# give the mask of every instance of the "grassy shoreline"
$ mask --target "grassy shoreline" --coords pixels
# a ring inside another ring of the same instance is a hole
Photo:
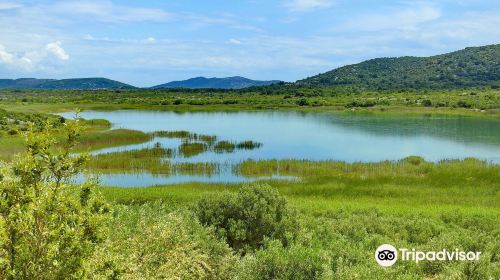
[[[500,120],[500,109],[494,109],[486,111],[482,111],[478,109],[452,108],[404,107],[406,106],[379,106],[368,108],[347,108],[339,106],[302,107],[298,106],[267,106],[269,107],[246,105],[183,105],[177,106],[171,105],[167,106],[157,105],[123,104],[83,104],[67,103],[51,104],[39,103],[21,104],[17,103],[11,104],[0,104],[0,108],[14,112],[30,113],[34,112],[51,114],[55,113],[74,112],[76,107],[81,110],[104,111],[131,110],[159,111],[186,112],[221,112],[284,111],[307,112],[326,112],[346,114],[365,114],[415,116],[450,116],[473,117],[487,118]]]
[[[239,173],[250,178],[275,174],[278,168],[281,175],[295,176],[301,179],[297,181],[277,180],[268,182],[283,194],[304,201],[336,201],[332,209],[340,204],[351,205],[363,204],[371,207],[390,208],[397,204],[401,209],[409,205],[423,209],[433,205],[443,205],[490,210],[500,214],[500,166],[473,159],[442,161],[437,163],[427,162],[417,157],[411,157],[397,161],[386,161],[374,163],[349,163],[334,161],[325,161],[319,162],[311,161],[285,160],[276,165],[278,161],[246,161],[239,165]],[[234,190],[244,184],[217,184],[190,183],[158,187],[127,189],[108,187],[102,190],[109,196],[124,204],[148,197],[154,199],[166,199],[171,195],[182,200],[200,193],[230,189]]]

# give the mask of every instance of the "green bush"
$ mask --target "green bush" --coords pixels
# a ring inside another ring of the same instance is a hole
[[[262,247],[264,243],[265,238],[272,238],[281,241],[286,247],[293,239],[297,230],[296,219],[295,215],[288,207],[285,198],[279,195],[279,193],[268,185],[260,184],[255,184],[242,187],[237,194],[226,192],[202,198],[193,208],[195,214],[203,225],[208,226],[213,226],[220,237],[224,238],[229,245],[238,252],[243,254]]]
[[[331,268],[332,261],[329,255],[324,251],[299,245],[293,245],[288,248],[284,248],[280,242],[275,241],[268,243],[265,249],[257,251],[254,255],[250,255],[243,258],[238,269],[238,279],[259,280],[275,279],[285,280],[333,279],[334,273]]]
[[[27,135],[27,151],[11,163],[0,165],[0,279],[80,279],[85,277],[84,263],[104,236],[102,224],[109,209],[94,192],[95,183],[90,182],[74,187],[67,182],[79,172],[86,159],[86,156],[70,156],[69,151],[74,145],[79,132],[76,122],[66,124],[65,142],[56,147],[56,142],[48,130],[37,133],[32,125]]]
[[[109,227],[113,229],[107,242],[97,250],[92,259],[87,265],[93,272],[94,279],[212,279],[233,279],[237,259],[225,242],[215,237],[213,230],[202,226],[189,211],[178,211],[172,212],[167,206],[160,202],[139,205],[123,206],[115,206],[114,219],[110,221]]]
[[[426,99],[422,101],[422,105],[426,107],[431,107],[432,105],[432,101],[428,99]]]
[[[297,100],[296,104],[299,106],[308,106],[309,104],[308,100],[304,98],[300,98],[302,99]]]

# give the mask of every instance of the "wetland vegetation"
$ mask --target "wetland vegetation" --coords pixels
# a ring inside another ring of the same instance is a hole
[[[75,158],[62,150],[73,137],[67,136],[75,120],[46,113],[76,108],[121,109],[127,108],[196,110],[285,108],[302,111],[342,111],[340,116],[357,116],[337,119],[319,117],[319,126],[306,130],[290,128],[308,137],[299,140],[305,147],[316,131],[324,130],[332,123],[344,120],[341,130],[368,131],[372,145],[379,145],[373,140],[392,131],[397,138],[424,134],[437,139],[480,145],[496,151],[498,143],[498,92],[492,88],[462,91],[412,92],[403,98],[426,100],[436,105],[441,95],[450,95],[448,106],[428,106],[428,102],[399,103],[404,93],[396,92],[388,104],[378,103],[387,94],[363,93],[337,97],[327,90],[321,90],[323,95],[286,96],[256,93],[245,96],[236,91],[221,92],[190,91],[186,92],[87,92],[77,96],[70,92],[50,92],[45,100],[40,92],[19,92],[29,100],[24,102],[9,93],[2,92],[3,121],[0,154],[2,161],[0,187],[3,197],[15,190],[14,182],[23,182],[28,176],[42,185],[51,182],[54,174],[64,174],[64,191],[50,208],[47,196],[33,192],[33,202],[44,202],[31,210],[39,218],[59,216],[58,227],[48,219],[39,219],[41,231],[19,231],[21,240],[41,242],[43,249],[58,246],[43,238],[47,233],[82,242],[66,248],[65,255],[33,254],[18,245],[19,261],[10,262],[9,233],[19,225],[27,225],[32,222],[28,216],[14,217],[3,205],[0,223],[0,278],[43,276],[41,268],[50,269],[51,275],[70,274],[77,278],[108,279],[136,279],[170,277],[185,279],[441,279],[495,279],[500,277],[499,238],[500,226],[500,168],[494,161],[471,158],[431,160],[417,156],[363,162],[320,158],[280,157],[269,152],[279,147],[258,135],[236,137],[213,129],[199,130],[179,122],[170,122],[169,130],[153,127],[141,131],[101,118],[77,121],[86,127],[79,131],[78,142],[72,142],[71,152],[83,156],[77,165],[71,165],[69,173],[61,173]],[[218,182],[210,183],[193,182],[144,188],[94,187],[65,179],[79,172],[94,174],[116,174],[146,172],[159,175],[190,174],[212,176],[224,169],[220,162],[206,161],[218,157],[238,157],[231,171],[250,180],[275,175],[294,177],[298,180],[273,180],[245,183]],[[391,268],[381,268],[373,259],[374,248],[383,243],[422,250],[458,249],[483,252],[479,262],[399,262]],[[30,135],[31,147],[51,146],[40,151],[49,155],[50,161],[36,155],[24,145],[25,135]],[[286,137],[277,127],[287,127],[279,123],[265,131],[276,131],[280,146],[284,146]],[[342,147],[339,136],[323,136],[326,145]],[[76,215],[81,218],[77,225],[90,225],[90,231],[78,226],[78,234],[67,230],[76,220]],[[307,113],[299,117],[287,114],[281,115],[296,123],[311,116]],[[157,100],[182,99],[179,105],[160,105]],[[374,96],[376,105],[366,107],[364,103],[351,104],[354,98],[367,103]],[[39,177],[30,166],[35,162],[46,176]],[[62,257],[74,260],[71,265],[57,266]],[[452,108],[461,99],[476,105]],[[249,161],[248,154],[269,153],[270,157],[258,157]],[[206,104],[188,105],[190,99],[208,100]],[[374,113],[360,119],[352,110]],[[20,267],[21,260],[33,260],[33,266]],[[316,99],[327,100],[326,105],[313,106]],[[395,112],[419,117],[392,117]],[[204,126],[210,126],[210,118],[203,114]],[[116,103],[106,103],[109,97],[116,95]],[[15,172],[23,165],[31,172]],[[59,98],[68,98],[64,103],[54,103]],[[301,97],[307,100],[307,105],[299,105]],[[228,115],[228,119],[240,120],[237,115]],[[397,146],[391,141],[390,150],[397,150]],[[381,114],[389,117],[383,120],[376,118]],[[315,147],[323,147],[321,141],[315,142]],[[33,109],[46,112],[33,114]],[[424,120],[425,126],[414,125]],[[8,134],[12,128],[19,133]],[[251,125],[241,129],[250,131]]]

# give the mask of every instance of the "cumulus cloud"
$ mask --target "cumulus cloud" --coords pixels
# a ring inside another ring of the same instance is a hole
[[[0,45],[0,62],[6,64],[12,64],[13,62],[13,58],[14,58],[13,54],[10,53],[6,51],[4,46],[2,45]]]
[[[47,44],[45,49],[51,54],[55,56],[57,58],[61,60],[67,60],[69,59],[69,55],[66,52],[61,46],[61,42],[59,41],[58,41],[51,43]]]
[[[334,4],[334,0],[292,0],[285,3],[285,5],[290,11],[295,12],[303,12],[312,10],[320,8],[326,8],[330,7]]]
[[[21,53],[9,52],[4,46],[0,44],[0,65],[5,65],[11,68],[22,71],[31,72],[45,69],[47,64],[53,64],[61,61],[65,61],[69,59],[69,56],[61,46],[61,42],[57,41],[45,45],[45,47]]]

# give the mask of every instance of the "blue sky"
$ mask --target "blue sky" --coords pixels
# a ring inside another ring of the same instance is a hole
[[[0,0],[0,78],[36,77],[43,78],[106,77],[139,86],[146,86],[198,76],[219,77],[240,75],[255,79],[293,81],[347,64],[356,63],[369,58],[406,55],[425,56],[437,54],[472,46],[500,43],[500,1],[461,0],[421,1],[304,0],[176,1],[151,0],[147,1],[22,1]]]

